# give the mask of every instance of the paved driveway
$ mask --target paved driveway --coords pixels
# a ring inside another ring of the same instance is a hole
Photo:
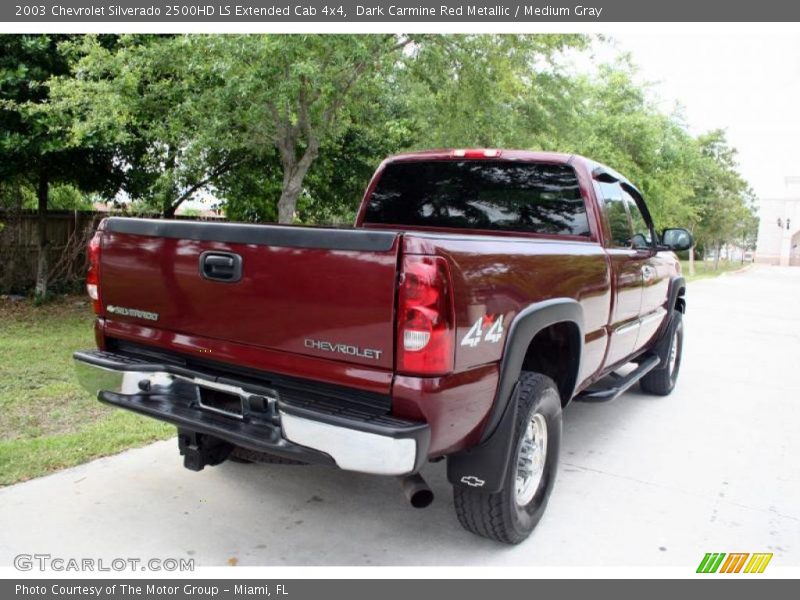
[[[461,564],[500,565],[696,565],[706,551],[775,552],[772,565],[800,566],[800,269],[766,267],[691,284],[688,292],[687,337],[682,376],[675,394],[665,399],[632,392],[609,404],[573,404],[565,411],[565,432],[560,474],[546,514],[533,536],[518,547],[505,547],[463,532],[454,517],[443,463],[428,466],[424,473],[437,496],[432,507],[420,511],[407,506],[396,481],[315,467],[261,466],[229,463],[194,474],[182,468],[174,439],[0,490],[0,565],[9,565],[17,553],[45,552],[61,556],[114,557],[194,557],[200,566],[224,565],[233,557],[240,564],[266,565]]]

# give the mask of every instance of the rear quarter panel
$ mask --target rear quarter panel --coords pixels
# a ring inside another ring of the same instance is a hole
[[[584,314],[586,345],[581,372],[586,378],[599,368],[605,349],[604,339],[611,301],[609,273],[606,256],[599,244],[588,242],[566,242],[545,240],[500,238],[472,236],[466,238],[405,237],[405,253],[431,253],[445,256],[450,263],[454,289],[456,322],[456,372],[500,360],[508,328],[518,313],[531,304],[554,298],[573,298],[581,304]],[[482,329],[485,334],[495,320],[502,318],[502,337],[495,342],[483,340],[473,346],[462,342],[476,322],[488,316]]]
[[[440,255],[448,259],[453,285],[456,328],[455,373],[448,377],[424,381],[406,377],[396,377],[394,387],[395,411],[410,416],[422,416],[437,423],[431,450],[452,451],[476,443],[482,424],[492,405],[507,334],[514,319],[522,310],[533,303],[554,298],[573,298],[581,304],[584,313],[585,343],[578,380],[579,384],[592,376],[601,368],[606,349],[608,319],[611,308],[611,286],[606,254],[598,242],[498,236],[414,233],[403,236],[403,253]],[[474,345],[461,343],[468,337],[478,321],[482,323],[480,341]],[[487,331],[502,318],[502,334],[496,341],[486,340]]]

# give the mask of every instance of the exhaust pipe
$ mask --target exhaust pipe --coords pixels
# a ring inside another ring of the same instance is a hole
[[[412,506],[416,508],[424,508],[428,506],[433,502],[434,496],[433,492],[424,480],[419,474],[412,474],[401,478],[401,486],[406,497]]]

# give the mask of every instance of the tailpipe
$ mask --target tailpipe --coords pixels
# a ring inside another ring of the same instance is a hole
[[[428,506],[433,502],[434,496],[433,492],[423,478],[418,474],[412,474],[401,478],[400,480],[403,491],[406,497],[412,506],[416,508],[424,508]]]

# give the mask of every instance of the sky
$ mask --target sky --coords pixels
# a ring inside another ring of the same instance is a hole
[[[788,176],[800,176],[800,36],[780,33],[772,35],[710,34],[650,34],[644,35],[621,34],[612,36],[616,49],[631,52],[634,62],[640,67],[640,80],[656,83],[655,91],[664,109],[670,111],[677,101],[682,105],[691,131],[695,134],[718,128],[727,130],[729,142],[738,150],[739,169],[760,198],[784,197],[786,193],[784,178]]]

